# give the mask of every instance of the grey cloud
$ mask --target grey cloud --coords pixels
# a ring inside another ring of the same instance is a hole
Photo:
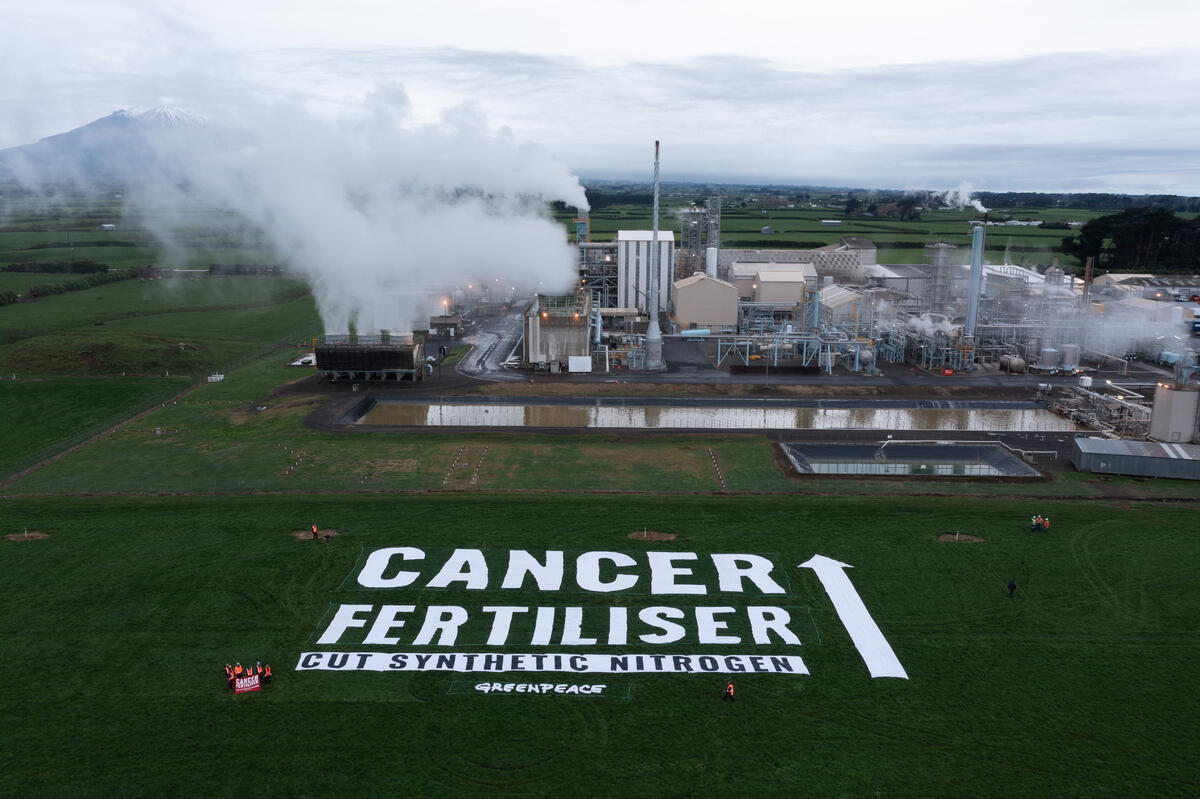
[[[718,57],[667,64],[637,62],[599,68],[574,59],[445,49],[346,52],[288,52],[277,55],[314,73],[356,73],[365,78],[387,73],[414,89],[459,93],[482,100],[492,116],[532,135],[581,172],[597,176],[637,172],[651,138],[665,139],[664,174],[881,185],[946,185],[967,178],[988,189],[1020,188],[1200,192],[1193,133],[1200,119],[1189,51],[1146,55],[1099,53],[1043,56],[999,62],[930,63],[867,69],[839,66],[824,71],[798,70],[761,59]]]

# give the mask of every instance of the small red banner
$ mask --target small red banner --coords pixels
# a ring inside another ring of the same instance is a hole
[[[250,676],[235,679],[235,693],[240,693],[252,691],[257,691],[261,690],[261,680],[259,675],[255,674]]]
[[[946,376],[950,376],[954,374],[954,369],[944,368],[942,370],[942,375]]]

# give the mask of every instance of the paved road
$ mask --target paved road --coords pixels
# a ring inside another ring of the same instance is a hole
[[[522,315],[519,309],[471,318],[474,323],[464,341],[474,346],[471,352],[460,361],[457,368],[460,373],[469,377],[493,381],[524,381],[528,379],[526,375],[505,367],[504,363],[517,346],[522,335]]]

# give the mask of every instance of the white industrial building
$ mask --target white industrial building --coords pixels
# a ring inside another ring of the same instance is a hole
[[[754,302],[768,304],[780,307],[794,306],[804,302],[806,287],[811,284],[806,278],[806,272],[799,270],[763,270],[758,273],[754,293]]]
[[[779,262],[771,261],[769,262],[736,262],[731,265],[730,274],[738,296],[742,298],[755,299],[759,274],[775,272],[787,272],[792,280],[798,279],[810,285],[817,285],[817,272],[813,263]]]
[[[624,230],[617,232],[617,307],[636,308],[643,312],[648,312],[650,289],[652,230]],[[658,311],[665,311],[669,308],[674,270],[674,232],[659,230],[659,292]]]
[[[864,295],[860,292],[840,285],[829,285],[820,290],[820,315],[822,324],[843,325],[858,322],[864,311],[861,304]]]
[[[681,331],[702,328],[714,329],[737,328],[737,290],[732,284],[698,273],[674,283],[674,302],[676,323]]]
[[[568,371],[573,359],[584,358],[591,355],[589,321],[592,311],[592,294],[588,291],[580,291],[572,295],[556,296],[535,294],[532,302],[525,312],[523,322],[523,351],[522,362],[525,367],[557,373]]]

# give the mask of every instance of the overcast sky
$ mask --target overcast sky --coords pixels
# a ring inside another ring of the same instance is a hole
[[[761,181],[899,188],[951,188],[965,180],[983,190],[1112,191],[1200,194],[1200,1],[1016,0],[995,4],[918,0],[914,2],[625,2],[575,4],[540,0],[345,0],[27,1],[5,0],[0,49],[0,147],[23,144],[131,106],[179,106],[199,111],[229,98],[262,103],[299,102],[337,114],[381,84],[403,85],[417,119],[433,119],[464,103],[520,138],[535,141],[583,177],[647,179],[654,138],[663,139],[663,178]]]

